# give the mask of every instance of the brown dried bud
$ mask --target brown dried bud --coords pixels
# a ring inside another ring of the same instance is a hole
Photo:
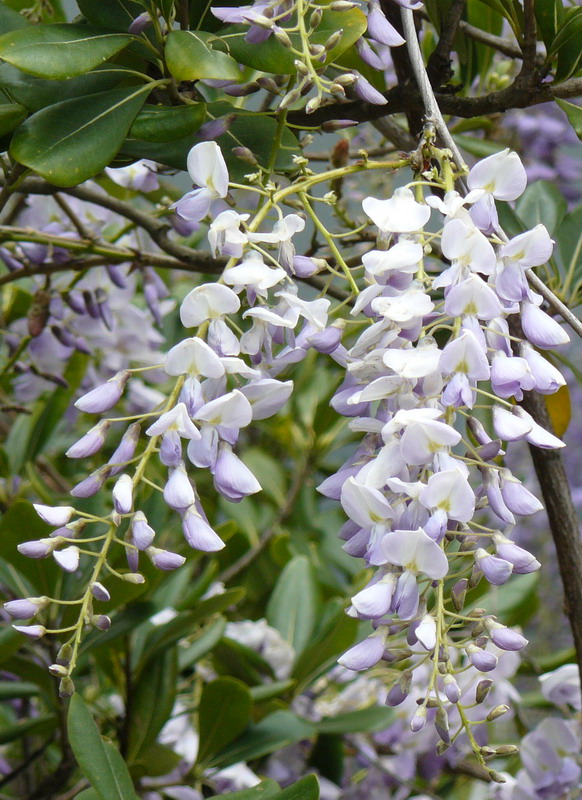
[[[32,302],[27,315],[28,331],[31,337],[38,337],[43,331],[47,323],[49,316],[49,308],[51,296],[47,290],[39,289],[33,297]]]

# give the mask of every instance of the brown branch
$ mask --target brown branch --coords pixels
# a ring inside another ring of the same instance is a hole
[[[543,449],[529,444],[530,452],[546,509],[551,533],[555,544],[564,595],[564,613],[568,617],[573,638],[579,672],[582,681],[582,536],[580,530],[580,525],[571,495],[569,483],[559,449]],[[550,431],[553,429],[545,398],[535,392],[526,391],[520,404],[532,417],[537,424]],[[514,315],[508,318],[511,334],[519,338],[523,338],[523,332],[518,320]]]
[[[427,64],[427,71],[431,84],[435,89],[449,82],[453,76],[453,71],[451,67],[451,52],[455,36],[466,4],[466,0],[452,0],[446,20],[441,28],[437,45],[429,57]]]
[[[576,97],[582,95],[582,78],[571,78],[558,84],[542,84],[533,89],[525,89],[513,83],[502,90],[476,97],[459,97],[443,93],[434,93],[442,114],[466,118],[500,113],[515,108],[525,108],[551,101],[556,98]],[[361,101],[352,101],[325,105],[309,115],[302,111],[289,112],[288,121],[293,125],[312,127],[333,119],[351,119],[359,122],[370,121],[412,109],[422,112],[423,107],[421,93],[408,83],[406,86],[396,86],[384,93],[387,103],[383,105],[375,105]]]
[[[534,0],[524,0],[523,4],[524,8],[524,38],[522,47],[523,59],[522,67],[514,82],[517,86],[530,88],[536,86],[539,81],[539,76],[536,66],[536,57],[537,33],[534,4]]]

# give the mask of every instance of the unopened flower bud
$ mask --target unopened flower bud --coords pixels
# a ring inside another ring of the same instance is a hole
[[[355,121],[345,119],[347,120],[329,120],[325,122],[321,125],[321,130],[326,133],[331,133],[348,128],[356,126],[358,123]]]
[[[306,114],[310,114],[316,111],[319,108],[321,100],[317,97],[314,97],[309,100],[305,108]]]
[[[133,584],[142,584],[146,582],[144,576],[138,573],[127,573],[123,574],[123,581]]]
[[[309,24],[312,29],[314,29],[318,27],[321,21],[323,13],[323,8],[316,8],[312,13],[310,17]]]
[[[330,85],[329,90],[330,92],[336,94],[340,95],[341,97],[345,97],[345,92],[344,87],[339,84],[335,82],[334,82]]]
[[[128,427],[122,438],[120,443],[109,460],[108,465],[110,465],[110,477],[120,473],[128,462],[133,458],[139,438],[141,428],[139,423],[134,423]]]
[[[435,719],[435,728],[441,740],[447,744],[451,743],[449,728],[448,716],[443,706],[439,705]]]
[[[485,626],[493,642],[500,648],[507,651],[516,651],[521,649],[527,645],[528,640],[520,634],[490,619],[485,621]]]
[[[20,543],[17,547],[18,552],[27,557],[32,558],[44,558],[51,554],[55,548],[64,542],[63,537],[57,537],[53,538],[46,538]]]
[[[335,0],[330,4],[329,9],[333,11],[345,11],[350,10],[357,7],[357,4],[348,0]]]
[[[67,698],[72,696],[75,691],[75,687],[73,682],[71,678],[69,676],[62,678],[59,684],[59,697],[63,698]]]
[[[31,639],[35,640],[41,638],[46,634],[47,630],[45,626],[40,625],[22,626],[18,626],[14,625],[13,628],[24,635]]]
[[[108,630],[111,626],[111,619],[106,615],[93,615],[90,620],[92,625],[102,631]]]
[[[62,569],[68,572],[75,572],[79,566],[80,554],[79,548],[73,545],[60,550],[55,550],[53,553],[53,557]]]
[[[473,666],[481,672],[487,672],[493,670],[497,665],[497,657],[493,654],[478,647],[473,644],[469,644],[466,648],[466,651]]]
[[[53,676],[63,678],[68,676],[68,670],[65,666],[55,663],[56,664],[51,664],[48,668],[49,671]]]
[[[185,558],[173,552],[150,546],[146,551],[147,554],[156,568],[165,571],[173,570],[182,566],[185,562]]]
[[[463,609],[467,588],[468,582],[466,578],[463,578],[456,583],[452,588],[451,597],[455,610],[458,612]]]
[[[327,52],[331,51],[335,47],[336,47],[340,40],[343,35],[343,29],[339,29],[330,35],[326,41],[324,47]]]
[[[98,452],[104,444],[106,435],[111,423],[107,420],[102,420],[66,451],[65,455],[70,458],[86,458]]]
[[[309,70],[305,63],[299,59],[294,60],[294,65],[298,73],[302,75],[307,75],[309,74]]]
[[[30,619],[49,604],[49,598],[45,596],[18,599],[4,603],[3,608],[13,619],[24,620]]]
[[[279,105],[279,110],[283,110],[287,108],[297,101],[301,97],[300,93],[296,88],[286,94]]]
[[[481,703],[487,698],[493,684],[493,681],[489,679],[484,679],[479,682],[476,688],[475,697],[477,705]]]
[[[317,58],[325,54],[326,50],[324,45],[316,44],[310,44],[308,48],[310,54],[315,58]]]
[[[264,76],[257,79],[258,85],[263,89],[275,95],[279,94],[279,88],[276,82],[272,78],[268,76]]]
[[[347,87],[352,85],[357,81],[357,76],[353,73],[348,72],[338,76],[334,79],[334,83],[341,85],[339,86]]]
[[[489,770],[488,771],[489,775],[492,781],[498,783],[504,783],[506,782],[506,778],[500,773],[495,770],[491,769]]]
[[[117,480],[113,488],[112,495],[115,510],[120,514],[127,514],[131,512],[133,500],[133,482],[129,475],[123,473]]]
[[[415,733],[420,731],[424,726],[426,722],[426,709],[423,705],[417,709],[410,722],[410,727],[411,731]]]
[[[274,35],[276,39],[280,44],[289,49],[293,47],[292,41],[288,35],[283,29],[276,26],[274,30]]]
[[[102,413],[109,410],[118,402],[122,395],[126,384],[132,374],[128,371],[124,370],[119,372],[105,383],[98,386],[78,399],[74,404],[76,408],[84,412],[94,414]]]
[[[66,643],[59,649],[55,663],[59,665],[64,667],[68,667],[70,663],[73,656],[73,649],[70,644]]]
[[[498,718],[505,714],[509,710],[509,706],[505,704],[499,704],[488,713],[487,718],[486,716],[487,721],[493,721]]]
[[[148,28],[152,23],[152,21],[149,12],[143,12],[135,17],[131,23],[128,29],[128,33],[136,35],[142,32]]]
[[[507,744],[509,745],[500,745],[495,748],[495,754],[498,756],[505,756],[514,755],[519,753],[519,748],[515,745]]]
[[[104,466],[93,472],[86,478],[77,484],[70,490],[70,494],[74,497],[81,498],[86,498],[94,496],[102,487],[110,472],[110,466]]]
[[[94,598],[99,601],[106,602],[110,600],[110,594],[106,588],[99,582],[93,582],[90,587],[91,592]]]
[[[451,674],[447,674],[443,679],[444,689],[447,697],[450,702],[455,704],[459,701],[461,694],[460,689],[455,679]]]

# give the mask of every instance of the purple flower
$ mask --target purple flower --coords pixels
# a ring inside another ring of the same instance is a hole
[[[151,546],[145,550],[155,567],[163,571],[169,571],[178,568],[184,564],[186,559],[178,554],[155,547]]]
[[[219,448],[218,454],[213,472],[215,489],[232,502],[239,502],[248,495],[261,491],[261,487],[256,478],[246,465],[234,454],[229,446],[223,443]]]
[[[338,659],[338,663],[350,670],[357,671],[368,669],[376,664],[382,657],[384,650],[384,635],[381,633],[376,633],[361,642],[350,649]]]
[[[97,387],[84,395],[75,402],[75,407],[84,412],[94,414],[102,413],[111,409],[118,402],[122,395],[126,384],[132,374],[125,370],[118,373],[104,384]]]
[[[49,604],[49,598],[45,596],[13,600],[4,603],[3,608],[13,619],[24,620],[30,619]]]
[[[222,540],[198,511],[196,505],[191,505],[184,515],[182,525],[183,532],[187,542],[192,548],[207,552],[216,552],[224,548],[225,544]]]

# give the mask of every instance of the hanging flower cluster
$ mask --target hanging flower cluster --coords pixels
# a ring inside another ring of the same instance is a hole
[[[208,238],[212,253],[230,257],[220,281],[195,286],[180,307],[181,324],[193,334],[169,350],[162,368],[175,382],[168,396],[154,411],[136,415],[109,461],[72,489],[73,498],[91,498],[111,480],[112,512],[104,518],[66,507],[35,506],[41,518],[56,529],[50,537],[20,545],[22,554],[35,558],[53,557],[63,569],[74,573],[84,552],[82,542],[99,543],[88,589],[79,597],[80,616],[51,671],[62,678],[61,692],[72,692],[71,679],[84,624],[106,629],[110,619],[93,611],[94,601],[107,601],[109,594],[99,579],[104,568],[126,582],[143,582],[138,563],[143,552],[159,570],[180,567],[185,557],[156,546],[156,534],[140,507],[139,490],[151,459],[158,459],[166,472],[163,500],[181,519],[185,539],[192,548],[210,553],[225,545],[206,517],[194,480],[194,468],[210,470],[218,493],[233,503],[261,490],[257,479],[234,451],[244,428],[281,410],[291,393],[293,382],[277,377],[313,349],[331,356],[347,373],[331,404],[364,439],[349,460],[319,488],[324,495],[340,501],[349,519],[341,532],[346,553],[365,560],[373,577],[353,598],[348,614],[372,622],[374,632],[339,659],[348,670],[367,670],[381,661],[407,664],[386,698],[389,705],[411,704],[409,726],[416,733],[431,720],[445,750],[465,731],[481,762],[487,754],[470,725],[502,716],[507,705],[482,706],[492,682],[481,675],[495,670],[500,652],[521,650],[527,640],[481,608],[465,608],[465,594],[483,577],[495,586],[540,567],[534,556],[510,540],[515,515],[534,514],[542,505],[498,459],[504,442],[523,440],[550,449],[563,444],[513,402],[532,389],[548,395],[564,384],[562,376],[540,352],[569,340],[564,330],[540,307],[542,299],[528,287],[527,270],[548,261],[553,244],[543,224],[508,241],[498,223],[495,200],[515,200],[526,187],[525,172],[517,155],[505,150],[478,163],[468,175],[469,194],[464,198],[454,190],[452,169],[446,152],[441,152],[444,195],[422,196],[423,181],[396,189],[390,199],[365,198],[362,209],[378,229],[376,246],[361,256],[365,281],[360,287],[312,207],[306,191],[325,177],[306,172],[285,189],[250,187],[259,201],[253,218],[226,205],[230,178],[220,149],[212,140],[194,146],[187,163],[196,188],[174,205],[186,223],[199,223],[209,215]],[[292,238],[306,227],[303,216],[281,211],[280,201],[294,193],[330,246],[353,291],[350,320],[342,319],[325,296],[306,301],[299,294],[297,281],[328,267],[327,262],[296,255]],[[88,414],[106,414],[119,402],[134,373],[126,368],[76,401],[76,408]],[[99,452],[113,418],[104,418],[67,451],[70,458],[82,458]],[[7,609],[18,620],[31,619],[53,600],[43,597],[17,600]],[[107,562],[112,545],[124,547],[129,571],[114,570]],[[16,627],[34,639],[48,632],[40,623]],[[341,335],[350,321],[362,331],[344,345]],[[448,266],[432,275],[432,253],[440,253]],[[484,717],[467,712],[475,703],[488,711]],[[483,410],[491,414],[491,433],[480,419]],[[435,216],[442,218],[442,230],[433,233]],[[271,210],[278,216],[264,231]],[[365,162],[357,170],[382,166]]]

